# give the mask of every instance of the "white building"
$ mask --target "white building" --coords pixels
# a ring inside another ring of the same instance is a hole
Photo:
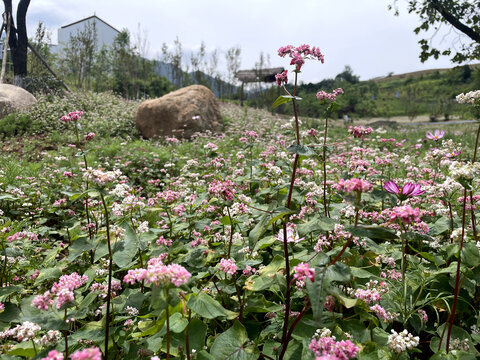
[[[86,30],[90,26],[95,28],[97,42],[96,43],[96,49],[97,51],[101,49],[103,45],[112,46],[116,37],[120,32],[116,29],[95,15],[89,17],[64,26],[58,29],[58,47],[54,50],[57,52],[61,52],[63,48],[69,41],[71,36],[75,36],[79,33]]]

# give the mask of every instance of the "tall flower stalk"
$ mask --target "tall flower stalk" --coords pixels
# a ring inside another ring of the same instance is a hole
[[[276,81],[279,86],[282,86],[287,95],[280,96],[272,106],[275,107],[288,102],[292,103],[295,125],[295,145],[290,146],[289,151],[295,154],[292,165],[292,171],[286,204],[286,208],[291,209],[292,205],[292,196],[297,170],[299,163],[300,154],[307,152],[312,151],[301,145],[299,122],[297,103],[301,99],[296,96],[298,76],[307,58],[324,62],[324,58],[319,48],[306,45],[295,47],[291,45],[287,45],[278,50],[279,57],[288,57],[291,59],[290,64],[294,66],[294,82],[292,94],[287,90],[285,85],[288,81],[288,70],[276,75]],[[285,302],[285,314],[283,326],[279,359],[283,360],[294,328],[306,311],[301,312],[289,328],[289,322],[291,311],[291,304],[292,278],[289,260],[290,257],[287,238],[287,219],[283,218],[283,249],[285,261],[285,277],[286,281]],[[324,192],[326,189],[326,181],[324,178]],[[325,145],[324,147],[324,162],[326,156]],[[326,197],[324,197],[325,209],[326,211]],[[324,167],[324,177],[326,177],[326,170]],[[326,143],[326,135],[325,133],[324,146]]]

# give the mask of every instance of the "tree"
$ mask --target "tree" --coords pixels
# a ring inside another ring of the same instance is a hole
[[[91,82],[91,77],[94,66],[96,47],[97,49],[97,32],[95,22],[90,22],[85,24],[84,29],[75,34],[71,34],[68,43],[63,47],[59,62],[64,74],[73,78],[76,84],[77,88],[81,89],[85,86],[90,90]]]
[[[230,86],[229,92],[229,96],[230,94],[231,96],[232,88],[230,88],[236,84],[236,74],[240,67],[241,61],[241,49],[238,45],[237,47],[233,47],[227,50],[227,54],[226,52],[225,57],[227,63],[228,79],[229,83],[233,85],[232,86]]]
[[[34,47],[39,55],[48,62],[51,60],[52,55],[50,51],[50,33],[46,30],[45,25],[41,22],[39,22],[35,33],[35,37],[29,40],[30,46]],[[51,74],[39,58],[35,56],[28,56],[28,72],[30,76],[35,77],[43,77],[48,76]]]
[[[3,0],[5,9],[4,16],[4,27],[5,29],[9,28],[9,36],[8,43],[11,53],[14,71],[14,85],[22,87],[23,85],[23,80],[27,73],[27,51],[28,41],[26,27],[26,14],[31,0],[20,0],[17,9],[17,28],[14,23],[12,12],[12,0]]]
[[[344,66],[344,70],[335,77],[335,80],[340,81],[345,81],[349,83],[354,84],[359,83],[359,76],[355,75],[354,76],[353,69],[348,65]]]
[[[433,46],[428,39],[422,39],[418,42],[421,46],[420,60],[424,62],[431,57],[438,59],[439,55],[449,56],[453,56],[451,60],[456,63],[461,63],[468,60],[476,60],[480,58],[480,0],[408,0],[408,9],[409,13],[416,13],[422,21],[421,25],[414,29],[414,33],[418,34],[423,31],[428,31],[431,27],[437,32],[443,24],[448,24],[458,35],[457,39],[451,46],[444,50],[440,50]],[[395,9],[395,14],[398,15],[397,0],[394,1],[393,5],[389,7]]]
[[[112,68],[115,85],[115,92],[116,92],[127,98],[131,98],[137,95],[135,89],[133,87],[137,69],[137,57],[136,57],[133,49],[130,44],[130,34],[127,29],[123,29],[117,36],[114,41],[112,52],[113,68]]]

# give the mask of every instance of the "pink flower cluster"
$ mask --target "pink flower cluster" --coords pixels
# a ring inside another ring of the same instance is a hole
[[[51,350],[46,357],[45,357],[40,360],[64,360],[64,356],[63,353],[59,352],[56,350]]]
[[[89,141],[93,139],[96,135],[94,132],[89,132],[85,137],[85,141]]]
[[[419,222],[421,221],[420,217],[421,213],[419,208],[418,207],[414,209],[409,205],[405,205],[401,206],[398,206],[393,208],[390,216],[390,221],[392,222],[398,219],[404,223],[409,224],[413,222]]]
[[[23,232],[18,232],[12,235],[7,237],[7,241],[9,242],[22,240],[26,239],[30,241],[38,241],[38,236],[32,232],[22,231]]]
[[[73,353],[70,357],[71,360],[102,360],[102,354],[99,348],[93,347],[92,348],[82,349],[84,350],[79,350]]]
[[[50,291],[46,291],[43,295],[39,295],[34,298],[32,302],[32,306],[36,307],[41,310],[48,310],[48,307],[52,305],[56,294],[56,308],[59,309],[66,303],[74,300],[74,295],[73,291],[77,289],[83,285],[88,281],[88,277],[85,275],[81,276],[75,272],[70,275],[64,275],[60,277],[58,283],[56,282],[53,284]]]
[[[88,168],[84,173],[84,178],[98,184],[98,185],[102,185],[102,186],[111,181],[115,180],[121,175],[121,171],[117,169],[112,171],[103,171],[101,168],[97,169]]]
[[[341,179],[338,183],[331,186],[340,191],[348,193],[357,192],[361,192],[361,193],[370,191],[373,187],[373,185],[367,181],[362,179],[357,178],[354,178],[350,179],[346,179],[348,180]]]
[[[148,260],[147,270],[142,268],[133,270],[129,270],[122,281],[133,285],[136,282],[140,282],[144,280],[146,284],[154,284],[157,286],[172,284],[178,287],[188,282],[191,276],[191,275],[183,266],[176,264],[164,265],[162,261],[163,257],[162,256]]]
[[[317,93],[316,95],[317,99],[322,100],[326,100],[335,101],[338,95],[344,93],[344,91],[342,88],[338,88],[334,90],[332,91],[334,92],[328,93],[322,90],[318,92]]]
[[[314,59],[322,62],[323,65],[324,61],[324,57],[319,48],[304,44],[300,46],[296,47],[289,45],[278,48],[278,54],[280,57],[284,57],[288,56],[292,59],[290,65],[295,65],[295,71],[300,72],[303,65],[306,59]]]
[[[305,281],[308,277],[312,283],[315,279],[315,269],[309,267],[308,263],[301,263],[299,264],[293,268],[294,273],[293,278],[297,281],[297,285],[301,285],[298,287],[302,287],[305,285]]]
[[[356,138],[364,139],[366,136],[370,134],[373,130],[371,127],[365,128],[362,126],[354,126],[356,127],[350,126],[348,130],[348,132],[354,136]]]
[[[349,340],[336,341],[334,337],[328,337],[323,337],[316,339],[314,338],[309,345],[309,349],[314,353],[316,357],[322,357],[333,356],[328,358],[332,359],[345,360],[355,358],[358,348],[354,343]]]
[[[237,267],[233,260],[229,259],[226,259],[222,258],[218,266],[218,269],[223,272],[227,274],[233,275],[236,273],[237,269]]]
[[[221,196],[225,199],[229,201],[233,201],[235,192],[235,183],[229,179],[222,181],[215,179],[209,184],[209,190],[208,188],[209,193],[210,193],[216,196]]]
[[[284,70],[283,72],[275,75],[276,82],[278,86],[282,86],[282,83],[286,84],[288,80],[288,76],[287,74],[288,70]]]
[[[83,111],[72,111],[74,112],[69,112],[69,114],[61,117],[61,121],[68,123],[72,121],[78,121],[79,118],[83,115]]]

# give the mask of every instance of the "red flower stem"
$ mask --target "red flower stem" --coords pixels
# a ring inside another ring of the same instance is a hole
[[[328,117],[326,117],[325,120],[324,136],[323,143],[323,192],[324,212],[325,216],[328,216],[327,204],[326,193],[326,186],[327,188],[326,181],[326,174],[326,142],[327,138],[328,122]]]
[[[473,202],[473,193],[471,189],[469,193],[470,204],[470,208],[472,227],[474,240],[477,241],[477,240],[476,219],[474,211]]]
[[[170,331],[169,312],[168,293],[168,288],[165,288],[165,292],[166,306],[166,338],[167,336],[166,343],[166,353],[167,351],[166,359],[169,360],[170,358]]]
[[[340,258],[346,250],[347,248],[351,243],[353,239],[353,235],[351,235],[348,240],[344,245],[341,250],[334,259],[330,262],[329,266],[330,266],[336,263]],[[357,205],[355,208],[356,213],[355,216],[354,228],[355,226],[356,228],[358,224],[359,214],[359,209]],[[358,204],[360,201],[360,199],[358,199],[358,195],[357,193]],[[361,197],[361,193],[359,193],[360,195]]]
[[[111,247],[108,210],[105,199],[102,193],[100,192],[101,197],[105,212],[106,227],[107,241],[109,260],[108,275],[108,284],[106,310],[106,318],[105,341],[105,358],[108,358],[109,328],[110,322],[110,307],[111,297],[112,279],[112,275],[113,265],[112,263],[113,255]]]
[[[285,262],[286,291],[285,294],[285,315],[281,339],[282,349],[278,360],[283,360],[289,341],[287,330],[288,332],[288,324],[290,315],[291,297],[291,288],[290,284],[291,280],[288,245],[287,240],[287,219],[284,219],[283,224],[283,235],[284,239],[283,243]],[[296,174],[299,155],[295,154],[292,173],[286,207],[290,210],[293,190]],[[299,125],[298,116],[295,98],[293,98],[292,103],[294,112],[296,131],[296,142],[298,146],[300,144]],[[293,97],[295,97],[297,85],[298,72],[295,72],[295,80],[294,84]]]
[[[191,358],[190,352],[189,335],[189,328],[191,320],[191,311],[192,310],[188,309],[188,323],[185,332],[185,340],[186,352],[186,356],[187,360],[190,360]]]
[[[228,247],[227,258],[230,259],[231,249],[233,241],[234,227],[233,220],[230,213],[229,207],[227,205],[228,218],[229,216],[230,224],[230,236],[229,243]]]
[[[446,346],[446,352],[448,353],[449,349],[451,332],[452,331],[453,323],[455,316],[456,308],[458,300],[460,277],[461,253],[463,246],[465,231],[466,206],[467,190],[464,188],[463,204],[462,227],[462,231],[461,238],[458,255],[456,275],[454,295],[453,303],[451,313],[447,335]]]
[[[310,303],[308,300],[308,302],[304,307],[301,312],[295,319],[289,329],[287,335],[287,345],[290,340],[293,332],[295,328],[306,313],[310,308]],[[280,358],[284,358],[283,357],[286,351],[286,347],[282,347],[282,352],[281,350]]]

